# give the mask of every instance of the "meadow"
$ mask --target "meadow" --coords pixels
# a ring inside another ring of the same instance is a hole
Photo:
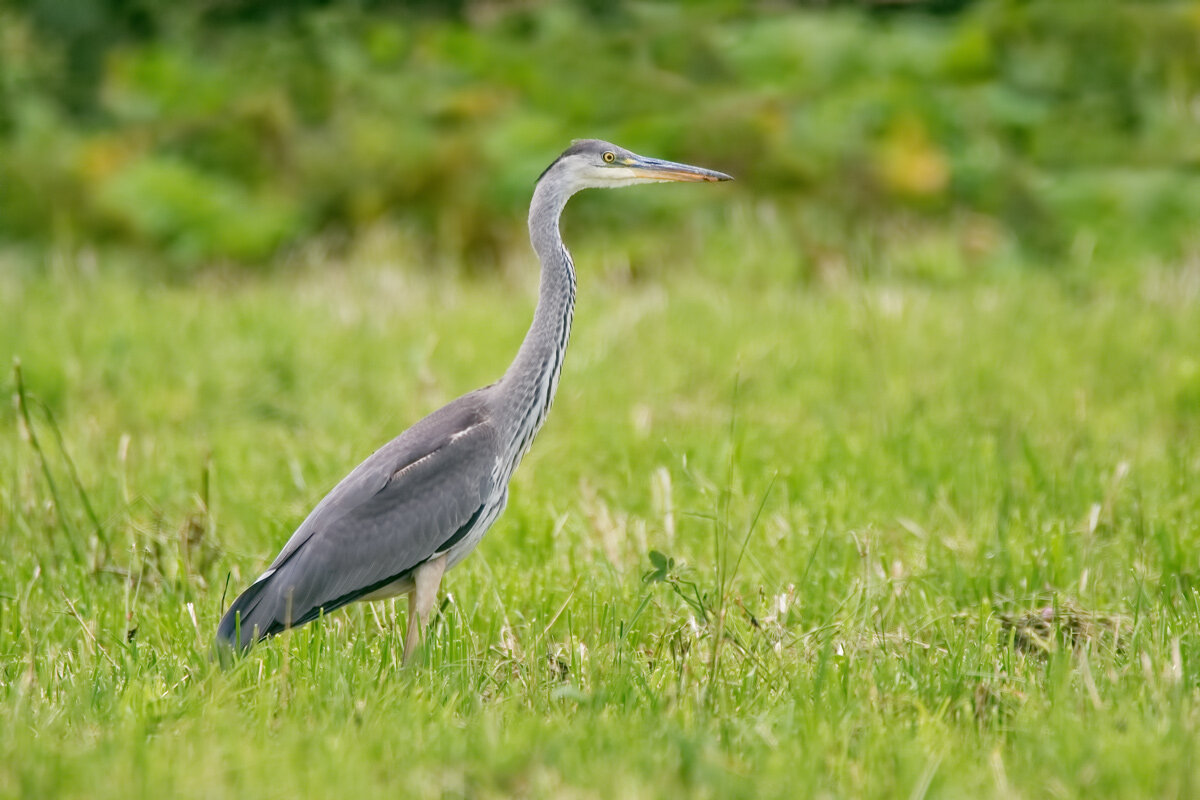
[[[474,280],[412,267],[404,237],[388,235],[340,260],[315,249],[266,274],[212,272],[192,282],[161,281],[84,254],[36,264],[9,259],[0,275],[0,350],[21,359],[3,380],[5,446],[0,452],[0,795],[27,797],[229,796],[724,797],[1193,796],[1197,787],[1200,597],[1197,586],[1200,456],[1200,276],[1195,261],[1071,279],[1072,271],[993,265],[947,281],[885,269],[800,282],[778,273],[766,220],[705,186],[714,208],[693,242],[640,278],[618,242],[577,247],[581,301],[560,392],[548,424],[515,477],[509,509],[473,556],[451,573],[419,667],[400,668],[404,602],[360,606],[260,646],[226,672],[210,661],[209,644],[224,603],[259,572],[317,499],[360,459],[428,410],[500,374],[528,325],[536,277],[533,258],[516,253],[504,273]],[[586,208],[569,211],[566,237],[585,224]],[[652,223],[627,220],[628,236],[649,235]]]
[[[1195,2],[1012,0],[805,3],[192,0],[21,1],[0,6],[0,529],[0,798],[217,797],[718,798],[1195,797],[1200,790],[1200,169],[1200,13]],[[571,202],[563,229],[580,273],[575,327],[552,414],[512,483],[508,509],[474,554],[451,573],[417,664],[401,668],[405,602],[358,605],[258,646],[226,670],[209,658],[221,610],[261,571],[316,502],[355,464],[430,410],[502,374],[530,322],[538,276],[523,222],[534,178],[573,136],[730,172],[735,183],[591,192]]]

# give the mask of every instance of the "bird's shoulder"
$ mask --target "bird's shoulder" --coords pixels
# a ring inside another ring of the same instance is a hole
[[[488,394],[491,386],[460,397],[425,417],[373,453],[354,472],[361,470],[371,477],[371,482],[381,481],[393,482],[427,461],[430,457],[443,452],[457,456],[456,460],[471,460],[490,453],[491,446],[498,438]]]

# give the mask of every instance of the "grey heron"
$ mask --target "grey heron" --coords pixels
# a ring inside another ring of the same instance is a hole
[[[509,479],[544,421],[555,394],[572,322],[577,283],[573,263],[559,232],[559,218],[570,196],[583,189],[672,181],[730,181],[728,174],[642,156],[601,140],[577,140],[544,171],[535,185],[528,220],[531,242],[541,262],[539,293],[533,321],[511,365],[497,382],[467,394],[430,414],[368,457],[318,503],[269,566],[228,608],[218,626],[217,645],[242,650],[258,640],[307,623],[352,602],[408,594],[408,617],[403,660],[408,663],[420,641],[445,571],[459,563],[472,551],[506,506]]]

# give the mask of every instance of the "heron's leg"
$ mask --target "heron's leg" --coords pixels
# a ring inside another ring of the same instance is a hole
[[[409,607],[407,629],[403,657],[403,664],[408,664],[419,645],[433,607],[435,603],[440,582],[445,570],[446,556],[444,554],[418,566],[413,574],[414,588],[408,594]]]

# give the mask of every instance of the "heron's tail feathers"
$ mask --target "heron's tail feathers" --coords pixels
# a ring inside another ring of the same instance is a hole
[[[263,594],[269,586],[274,569],[262,576],[236,598],[225,613],[218,626],[215,643],[218,648],[241,651],[249,647],[253,642],[276,633],[281,629],[270,603],[263,604]]]

